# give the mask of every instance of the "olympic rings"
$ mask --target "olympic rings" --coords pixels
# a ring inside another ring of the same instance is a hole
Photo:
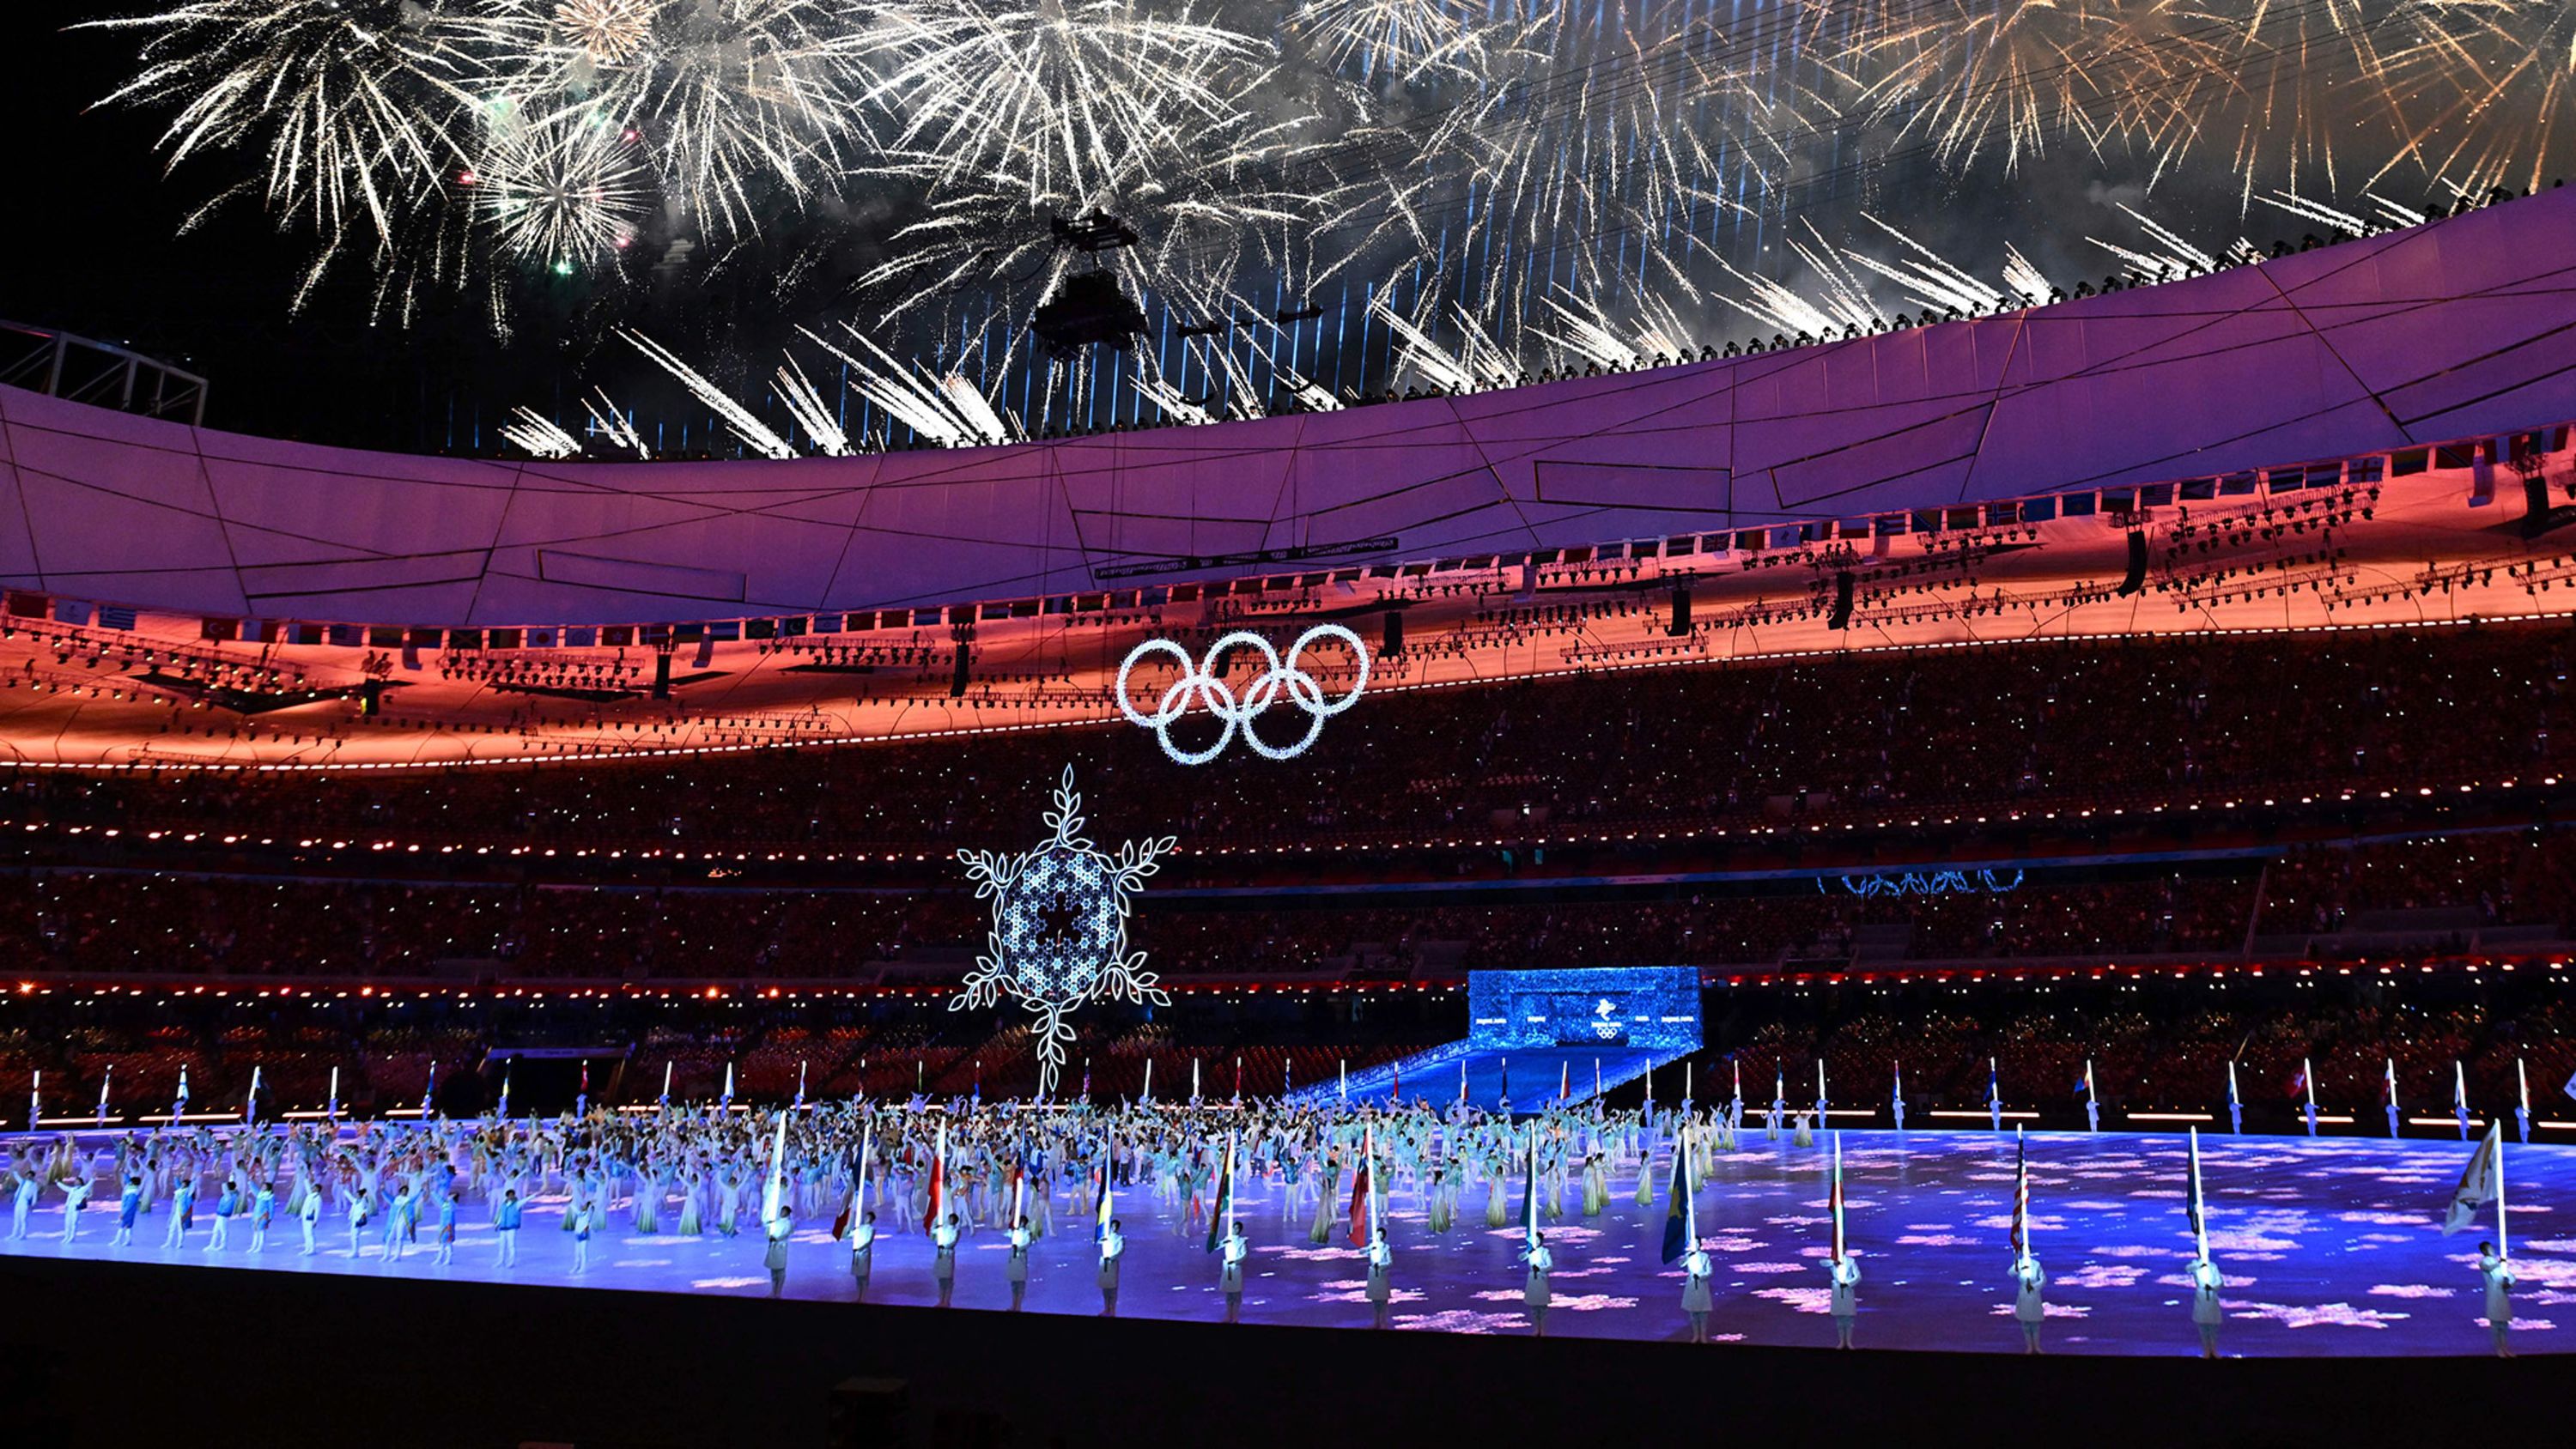
[[[1217,758],[1233,741],[1238,729],[1252,750],[1274,761],[1299,755],[1316,741],[1326,720],[1355,704],[1368,683],[1371,661],[1359,636],[1337,623],[1312,626],[1289,647],[1284,659],[1269,641],[1249,631],[1232,632],[1214,642],[1203,659],[1195,660],[1180,644],[1163,638],[1140,643],[1123,661],[1116,684],[1119,708],[1129,721],[1154,731],[1165,752],[1178,763],[1195,766]],[[1307,648],[1327,639],[1345,644],[1356,660],[1357,674],[1347,694],[1328,701],[1321,683],[1299,666]],[[1132,701],[1128,680],[1140,662],[1162,653],[1176,660],[1182,676],[1163,691],[1152,714],[1141,712]],[[1253,722],[1281,699],[1307,716],[1306,732],[1292,744],[1273,744],[1258,735]],[[1189,713],[1194,703],[1201,704],[1224,726],[1216,741],[1202,750],[1185,750],[1172,739],[1169,727]],[[1237,647],[1253,650],[1265,666],[1238,692],[1218,674],[1224,656]]]

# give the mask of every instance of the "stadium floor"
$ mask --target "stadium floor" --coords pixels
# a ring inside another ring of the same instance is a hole
[[[2222,1350],[2229,1355],[2470,1355],[2488,1350],[2473,1254],[2486,1224],[2446,1239],[2437,1225],[2471,1146],[2453,1141],[2220,1137],[2203,1139],[2214,1253],[2228,1281]],[[2019,1334],[2007,1315],[2012,1139],[1984,1132],[1844,1133],[1847,1221],[1864,1278],[1856,1339],[1861,1348],[2019,1351]],[[2178,1136],[2035,1134],[2030,1139],[2035,1247],[2050,1273],[2048,1349],[2090,1354],[2190,1354],[2197,1349],[2184,1301],[2183,1142]],[[1831,1345],[1824,1286],[1824,1149],[1762,1142],[1758,1132],[1710,1180],[1698,1200],[1702,1238],[1717,1263],[1712,1337],[1773,1345]],[[478,1203],[467,1205],[455,1264],[436,1268],[426,1247],[387,1265],[370,1234],[356,1261],[337,1214],[325,1216],[316,1257],[301,1257],[297,1224],[281,1223],[257,1258],[238,1227],[225,1254],[205,1254],[203,1218],[189,1248],[159,1249],[166,1218],[146,1218],[134,1248],[110,1249],[114,1203],[93,1203],[72,1246],[59,1243],[60,1211],[50,1196],[24,1241],[0,1240],[5,1254],[179,1264],[191,1269],[559,1283],[572,1282],[558,1199],[534,1204],[515,1270],[495,1266],[493,1233]],[[1677,1273],[1657,1261],[1664,1216],[1659,1165],[1654,1206],[1637,1207],[1630,1174],[1597,1219],[1568,1210],[1546,1227],[1557,1259],[1550,1335],[1668,1340],[1685,1336]],[[1514,1228],[1487,1229],[1484,1193],[1471,1190],[1450,1233],[1432,1236],[1409,1192],[1391,1202],[1396,1328],[1485,1334],[1526,1332]],[[2576,1188],[2576,1148],[2507,1146],[2507,1179],[2518,1273],[2516,1351],[2576,1351],[2576,1224],[2559,1225]],[[1255,1245],[1242,1316],[1249,1322],[1366,1328],[1359,1255],[1339,1231],[1322,1247],[1308,1241],[1312,1208],[1286,1215],[1277,1184],[1247,1183],[1240,1211]],[[758,1240],[632,1235],[621,1213],[578,1282],[604,1289],[758,1296],[768,1291]],[[1121,1190],[1116,1207],[1129,1236],[1121,1314],[1213,1322],[1222,1316],[1214,1259],[1142,1190]],[[1082,1316],[1098,1312],[1087,1220],[1066,1217],[1059,1199],[1056,1232],[1035,1247],[1029,1310]],[[847,1255],[816,1222],[794,1236],[786,1293],[800,1299],[849,1299]],[[926,1238],[890,1233],[878,1247],[870,1302],[934,1301]],[[1007,1308],[1001,1235],[984,1230],[966,1241],[953,1300],[961,1311]]]

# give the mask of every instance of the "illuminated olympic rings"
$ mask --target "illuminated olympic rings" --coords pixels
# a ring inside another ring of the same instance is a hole
[[[1312,626],[1289,647],[1284,659],[1271,643],[1255,633],[1237,631],[1218,639],[1202,659],[1195,659],[1177,642],[1157,638],[1140,644],[1124,659],[1116,684],[1119,707],[1129,721],[1154,731],[1165,752],[1178,763],[1192,766],[1213,760],[1231,744],[1238,730],[1254,751],[1273,760],[1291,759],[1315,743],[1326,720],[1355,703],[1369,682],[1370,656],[1356,633],[1335,623]],[[1358,670],[1348,693],[1328,701],[1322,685],[1299,665],[1303,654],[1311,646],[1326,639],[1340,642],[1352,652]],[[1159,654],[1171,655],[1183,673],[1164,690],[1153,713],[1140,712],[1130,697],[1129,678],[1140,662]],[[1257,735],[1253,722],[1283,697],[1309,720],[1303,736],[1291,744],[1275,745]],[[1171,726],[1192,711],[1194,703],[1202,704],[1223,726],[1216,741],[1200,751],[1185,750],[1172,739]],[[1264,667],[1238,692],[1218,673],[1225,656],[1237,647],[1255,652]]]

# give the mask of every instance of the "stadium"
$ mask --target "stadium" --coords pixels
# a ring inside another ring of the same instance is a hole
[[[20,37],[30,184],[64,198],[0,305],[0,1149],[1,1396],[30,1437],[68,1443],[166,1412],[219,1443],[1086,1445],[1161,1423],[1228,1441],[1736,1431],[1788,1442],[1953,1441],[2006,1420],[2086,1443],[2368,1444],[2552,1430],[2552,1370],[2576,1349],[2576,1117],[2576,730],[2555,729],[2576,641],[2576,201],[2550,174],[2557,132],[2563,17],[2438,3],[2177,16],[2150,7],[1771,3],[1088,5],[214,0],[154,13],[43,5]]]

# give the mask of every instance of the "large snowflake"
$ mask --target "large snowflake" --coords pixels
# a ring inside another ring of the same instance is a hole
[[[1085,1003],[1101,997],[1162,1005],[1170,998],[1144,968],[1145,953],[1127,951],[1126,924],[1131,897],[1176,844],[1176,837],[1122,844],[1112,857],[1082,835],[1081,801],[1068,766],[1044,820],[1054,833],[1049,841],[1019,856],[961,848],[958,854],[981,898],[995,901],[988,953],[979,958],[950,1010],[981,1009],[1009,996],[1036,1015],[1041,1096],[1054,1093],[1074,1034],[1065,1017]]]

